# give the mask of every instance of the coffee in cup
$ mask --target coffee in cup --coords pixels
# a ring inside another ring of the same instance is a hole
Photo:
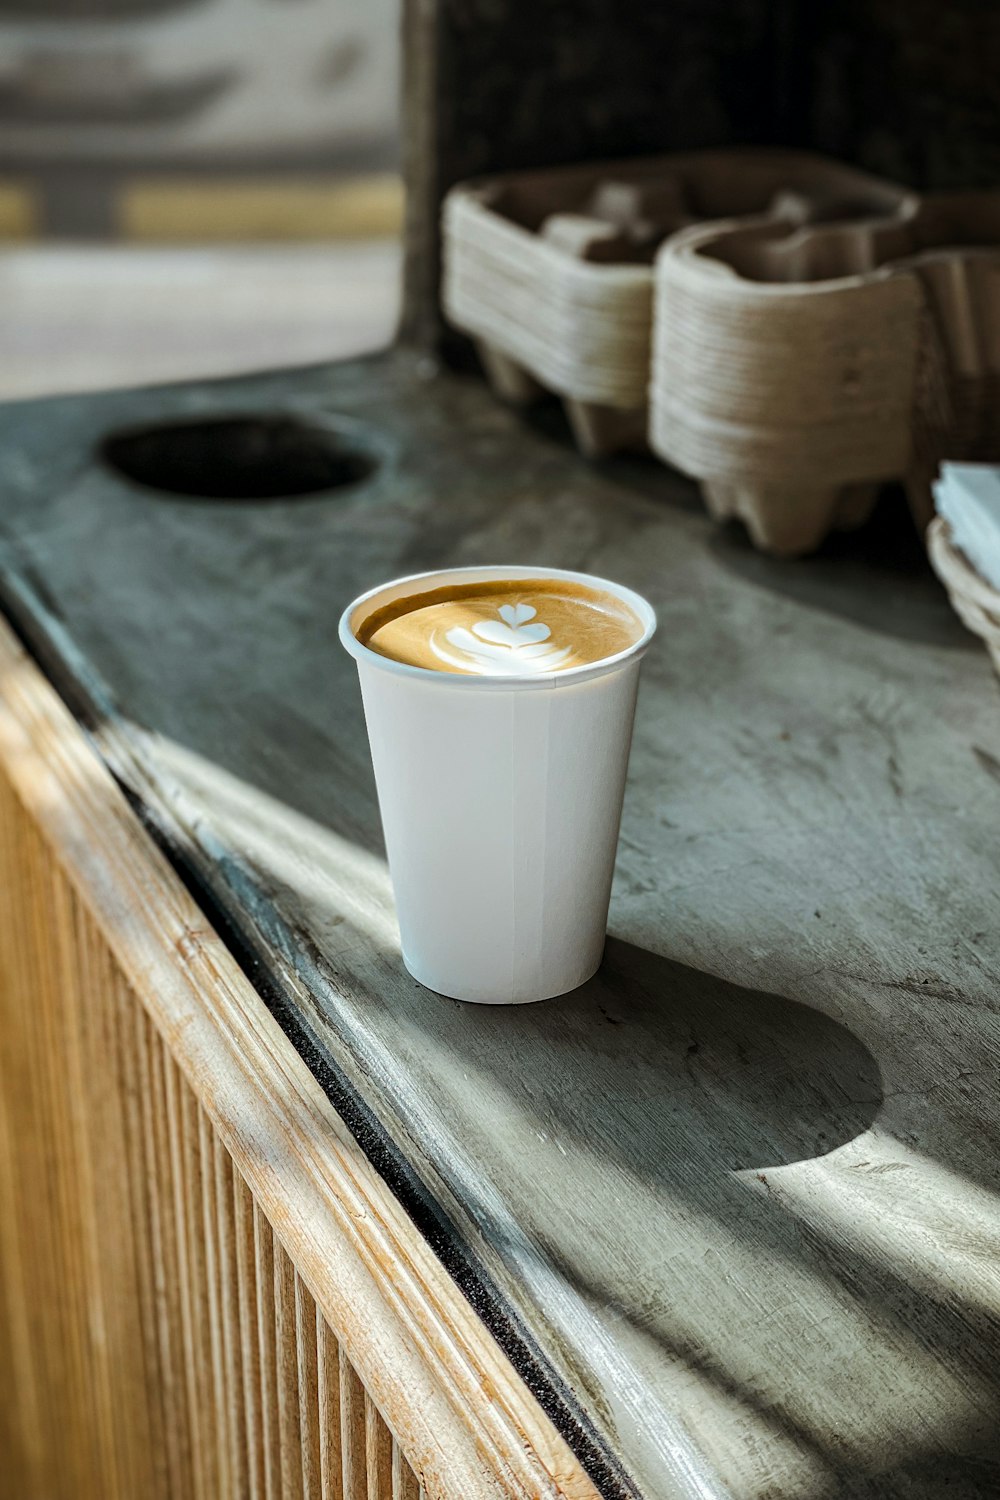
[[[373,611],[355,630],[360,643],[391,660],[436,671],[492,676],[545,675],[599,662],[625,651],[639,639],[645,627],[634,611],[617,593],[564,579],[539,577],[466,582],[431,588],[397,598]]]

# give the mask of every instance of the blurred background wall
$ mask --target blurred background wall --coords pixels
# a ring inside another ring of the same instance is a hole
[[[216,374],[337,357],[387,343],[397,318],[402,190],[399,174],[399,0],[0,0],[0,398]]]
[[[80,236],[113,232],[170,233],[173,215],[183,220],[184,202],[202,209],[201,233],[245,206],[247,231],[324,232],[331,222],[318,211],[322,179],[392,171],[397,162],[398,0],[0,0],[0,150],[9,204],[21,199],[19,215],[8,206],[8,217],[39,231]],[[283,187],[286,222],[268,220],[265,189]]]

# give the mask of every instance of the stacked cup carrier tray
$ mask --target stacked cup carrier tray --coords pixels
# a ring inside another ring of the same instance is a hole
[[[783,151],[715,151],[498,177],[454,188],[446,202],[444,304],[451,321],[474,338],[489,379],[503,399],[526,404],[548,393],[562,399],[579,446],[592,457],[648,444],[666,462],[699,480],[712,515],[741,517],[757,547],[785,556],[814,551],[831,530],[865,522],[882,482],[902,481],[921,529],[933,514],[929,488],[941,458],[992,458],[1000,449],[994,399],[1000,368],[1000,192],[925,196],[809,154]]]

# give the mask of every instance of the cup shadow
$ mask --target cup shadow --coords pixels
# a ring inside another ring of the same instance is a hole
[[[464,1021],[447,1027],[452,1047],[464,1033],[477,1052],[511,1057],[510,1085],[532,1096],[532,1105],[554,1129],[579,1140],[653,1183],[678,1187],[691,1178],[771,1167],[820,1156],[853,1139],[870,1127],[883,1100],[882,1083],[876,1059],[851,1031],[821,1011],[774,994],[748,989],[610,937],[601,971],[573,994],[540,1005],[511,1008],[463,1007]]]

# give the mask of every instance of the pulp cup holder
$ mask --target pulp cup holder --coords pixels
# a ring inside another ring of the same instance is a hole
[[[379,462],[353,433],[291,415],[263,414],[191,419],[148,425],[111,433],[100,442],[99,455],[105,466],[140,488],[162,494],[209,500],[248,501],[311,496],[354,486],[370,477]]]

